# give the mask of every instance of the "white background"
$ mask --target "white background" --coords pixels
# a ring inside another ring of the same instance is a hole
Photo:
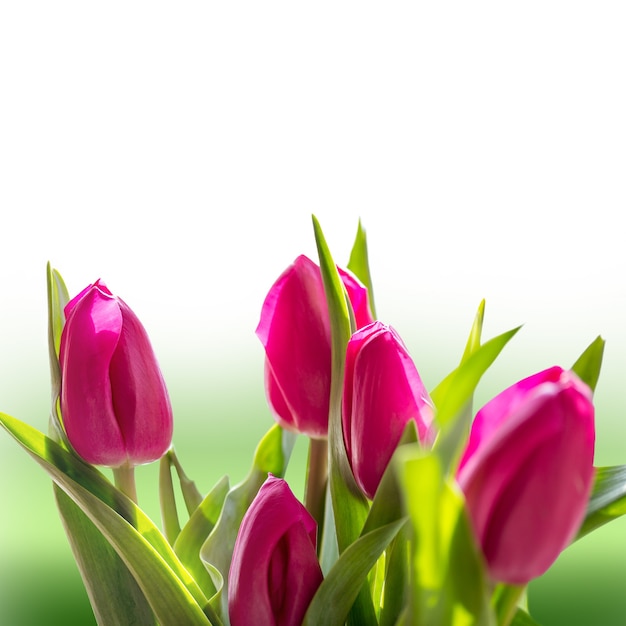
[[[427,383],[432,387],[456,363],[479,300],[487,298],[486,337],[525,324],[479,392],[483,400],[506,384],[555,363],[568,366],[599,333],[607,340],[604,370],[598,390],[598,462],[626,463],[624,376],[626,369],[626,295],[624,237],[626,141],[626,13],[619,2],[255,3],[4,2],[0,8],[0,410],[18,414],[28,393],[46,398],[45,264],[48,260],[61,271],[73,293],[100,276],[137,311],[150,332],[167,376],[192,379],[202,393],[202,380],[261,382],[262,355],[254,333],[262,300],[275,276],[302,251],[316,258],[310,214],[317,214],[338,263],[346,262],[359,217],[367,229],[378,314],[403,334]],[[45,416],[16,415],[45,430]],[[198,437],[210,426],[198,418]],[[3,438],[0,448],[18,454]]]

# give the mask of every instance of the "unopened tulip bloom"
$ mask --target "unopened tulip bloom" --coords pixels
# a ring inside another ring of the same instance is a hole
[[[347,345],[342,408],[343,431],[346,450],[356,482],[369,499],[373,498],[387,466],[409,420],[415,422],[420,440],[425,443],[430,442],[433,413],[432,401],[402,340],[393,328],[376,321],[355,332]]]
[[[270,474],[244,516],[236,539],[229,573],[228,596],[229,617],[232,626],[247,626],[254,624],[269,626],[300,626],[307,609],[323,578],[316,551],[316,523],[309,513],[294,495],[285,481]]]
[[[331,370],[331,348],[330,321],[320,268],[306,256],[300,255],[282,274],[273,285],[265,299],[256,333],[265,348],[265,384],[268,401],[277,422],[285,428],[316,438],[327,437]],[[360,327],[372,321],[366,288],[352,275],[340,269],[339,273],[353,308],[357,326]]]
[[[80,456],[89,463],[111,467],[132,466],[157,460],[166,452],[171,442],[173,423],[170,401],[162,375],[145,329],[135,314],[122,300],[111,293],[102,281],[98,280],[73,298],[65,307],[66,320],[61,337],[60,362],[62,376],[61,393],[61,408],[64,426],[71,445]]]
[[[544,573],[574,537],[583,520],[593,481],[594,432],[594,410],[591,390],[573,372],[553,367],[519,382],[492,399],[475,416],[467,446],[460,462],[457,478],[466,499],[470,517],[492,578],[496,581],[512,584],[525,584]]]

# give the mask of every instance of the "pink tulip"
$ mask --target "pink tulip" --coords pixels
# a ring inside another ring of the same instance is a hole
[[[584,517],[594,475],[593,463],[595,432],[591,390],[571,372],[558,367],[553,367],[516,383],[487,403],[476,415],[467,446],[459,465],[457,479],[466,499],[470,517],[492,578],[496,581],[512,584],[524,584],[544,573],[574,537]]]
[[[285,481],[270,474],[244,516],[235,544],[229,574],[228,603],[231,626],[247,626],[254,624],[269,626],[300,626],[307,609],[323,578],[316,552],[316,523],[306,509],[296,498]]]
[[[266,395],[275,418],[281,426],[315,438],[327,437],[331,368],[331,344],[329,316],[320,269],[317,265],[305,256],[299,256],[278,279],[271,288],[264,302],[259,323],[256,332],[266,351],[265,372]],[[355,313],[356,325],[360,327],[372,321],[367,294],[367,289],[350,274],[340,269],[338,270]]]
[[[402,340],[393,328],[376,321],[357,331],[351,338],[347,347],[342,410],[344,443],[356,482],[369,499],[373,498],[386,468],[408,422],[414,420],[421,442],[430,442],[433,413],[432,401]]]
[[[130,308],[119,298],[113,295],[99,279],[73,298],[65,307],[66,320],[61,339],[60,362],[62,375],[61,406],[64,425],[69,441],[77,453],[89,463],[113,467],[125,464],[135,465],[155,461],[166,452],[171,443],[173,423],[170,401],[158,364],[144,327]]]

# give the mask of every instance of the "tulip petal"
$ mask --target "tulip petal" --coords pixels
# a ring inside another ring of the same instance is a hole
[[[415,420],[421,442],[427,439],[433,416],[433,412],[429,397],[415,366],[402,341],[394,329],[379,322],[375,322],[354,333],[347,347],[342,416],[346,449],[357,482],[369,499],[373,498],[378,485],[408,421]]]
[[[324,437],[327,433],[331,358],[329,321],[319,267],[304,256],[300,256],[278,279],[268,294],[262,308],[261,318],[256,333],[263,344],[276,388],[269,396],[270,404],[279,389],[285,405],[289,410],[288,416],[281,405],[277,409],[271,405],[284,426],[313,437]]]
[[[493,579],[511,584],[524,584],[544,573],[573,538],[583,520],[593,480],[594,413],[590,390],[570,372],[557,368],[551,368],[524,380],[503,392],[479,411],[473,427],[469,445],[457,474],[458,482],[465,495],[473,525],[482,548]]]
[[[134,465],[150,462],[160,458],[167,450],[171,442],[173,427],[172,411],[166,387],[148,336],[143,326],[135,314],[122,300],[118,299],[123,322],[119,341],[111,359],[110,372],[113,408],[124,439],[127,455]]]
[[[112,406],[111,385],[109,374],[109,366],[119,340],[122,328],[122,315],[117,301],[95,285],[81,294],[81,299],[70,301],[66,310],[68,316],[62,335],[60,358],[62,377],[61,405],[66,432],[73,447],[82,458],[93,464],[116,466],[124,462],[126,458],[124,441]]]
[[[229,615],[232,626],[248,625],[252,617],[257,624],[278,624],[286,626],[299,626],[310,602],[322,579],[322,574],[317,558],[314,541],[316,524],[304,507],[295,497],[284,480],[269,476],[243,518],[233,553],[229,578]]]

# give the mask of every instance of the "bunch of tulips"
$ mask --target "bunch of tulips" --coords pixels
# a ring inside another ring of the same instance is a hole
[[[504,390],[473,414],[472,398],[478,382],[519,328],[483,342],[484,301],[479,307],[458,366],[429,393],[404,342],[394,328],[376,317],[364,229],[359,226],[347,267],[336,266],[317,220],[312,218],[320,262],[299,255],[268,289],[256,333],[265,351],[265,385],[267,401],[275,422],[260,442],[245,481],[231,486],[226,476],[206,495],[186,476],[172,446],[173,412],[164,380],[144,326],[130,308],[99,279],[71,298],[58,271],[48,268],[49,342],[53,399],[48,436],[9,415],[0,414],[1,424],[52,478],[57,505],[99,624],[326,625],[532,625],[525,596],[528,583],[545,572],[569,544],[626,512],[626,471],[623,466],[594,468],[594,391],[600,371],[604,341],[598,336],[571,367],[551,365]],[[160,528],[138,507],[133,468],[158,460],[160,464],[159,488],[162,516]],[[296,437],[309,439],[304,498],[298,499],[284,478]],[[188,519],[181,523],[173,476],[177,476]],[[112,480],[96,466],[111,468]]]

